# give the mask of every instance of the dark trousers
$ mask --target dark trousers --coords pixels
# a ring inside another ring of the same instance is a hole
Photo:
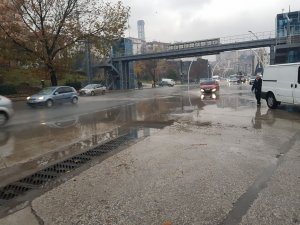
[[[261,104],[261,92],[259,91],[255,91],[255,95],[257,102],[257,104]]]

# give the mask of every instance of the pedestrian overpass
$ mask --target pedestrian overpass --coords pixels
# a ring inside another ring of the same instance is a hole
[[[113,55],[111,57],[109,65],[117,74],[120,84],[120,89],[126,89],[130,88],[128,84],[131,82],[129,77],[130,71],[129,64],[135,61],[157,59],[173,59],[195,57],[205,56],[212,55],[216,55],[222,52],[231,51],[251,49],[266,47],[270,49],[270,64],[274,64],[275,58],[275,47],[279,45],[283,45],[287,44],[287,38],[281,39],[275,38],[275,31],[269,31],[271,32],[252,33],[244,35],[234,36],[222,38],[218,38],[217,44],[213,44],[208,46],[203,46],[191,45],[194,47],[190,47],[190,45],[185,45],[189,47],[173,50],[167,49],[156,52],[149,53],[135,54],[121,54],[117,52]],[[183,47],[185,43],[181,43]],[[192,41],[187,43],[193,43]],[[196,43],[200,41],[195,41]]]

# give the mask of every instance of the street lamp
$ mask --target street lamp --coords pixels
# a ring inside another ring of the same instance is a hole
[[[208,64],[207,66],[208,78],[209,80],[209,73],[210,65]]]
[[[259,39],[259,38],[255,33],[250,30],[250,31],[247,32],[251,33],[258,41]],[[262,65],[263,63],[264,65],[264,57],[260,57]],[[262,48],[264,52],[265,55],[268,55],[265,49],[266,48]]]
[[[190,106],[192,106],[191,99],[190,99],[189,84],[189,79],[190,81],[189,76],[191,67],[194,61],[194,59],[193,59],[190,64],[188,70],[187,78],[188,80],[188,93]]]
[[[257,40],[259,40],[258,36],[253,32],[251,31],[247,31],[250,33],[255,37],[256,37]]]
[[[214,72],[216,68],[219,64],[221,61],[218,61],[214,66],[212,70],[212,78],[214,76]]]

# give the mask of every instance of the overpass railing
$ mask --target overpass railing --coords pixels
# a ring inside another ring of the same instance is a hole
[[[282,34],[281,36],[276,38],[276,33],[274,30],[270,31],[258,32],[254,33],[250,31],[246,34],[238,35],[209,39],[192,41],[188,42],[176,42],[168,44],[164,43],[156,43],[157,47],[155,48],[147,48],[147,46],[143,48],[140,47],[139,51],[135,52],[131,54],[116,51],[111,57],[120,57],[136,55],[149,54],[164,52],[181,50],[191,48],[202,48],[220,45],[232,44],[236,43],[249,42],[259,40],[263,40],[276,39],[276,44],[285,44],[297,42],[300,43],[300,26],[298,27],[294,27],[287,31],[287,29],[277,30],[277,34]],[[288,31],[290,33],[288,36]]]
[[[250,41],[267,39],[274,38],[275,36],[275,31],[269,31],[254,33],[249,31],[249,33],[240,35],[229,36],[218,38],[209,39],[203,40],[199,40],[187,42],[176,42],[168,44],[164,43],[160,44],[158,42],[156,47],[150,48],[146,46],[140,48],[138,52],[133,52],[132,54],[126,53],[124,53],[124,50],[117,51],[111,55],[113,56],[111,57],[121,57],[128,56],[145,54],[149,53],[157,53],[184,49],[198,47],[206,47],[225,44],[230,44]],[[170,46],[175,46],[175,49],[171,49]]]

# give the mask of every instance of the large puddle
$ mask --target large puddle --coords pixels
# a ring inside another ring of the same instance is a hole
[[[0,187],[6,185],[43,168],[48,165],[61,161],[92,148],[96,146],[114,139],[122,135],[130,133],[133,137],[137,139],[148,136],[160,129],[166,126],[171,125],[174,121],[173,113],[183,113],[195,108],[199,109],[203,107],[203,101],[195,95],[191,100],[187,97],[177,96],[179,97],[173,97],[149,100],[123,106],[113,108],[106,110],[78,116],[73,116],[56,120],[44,122],[37,126],[31,127],[22,126],[22,129],[13,131],[7,130],[0,130]]]

